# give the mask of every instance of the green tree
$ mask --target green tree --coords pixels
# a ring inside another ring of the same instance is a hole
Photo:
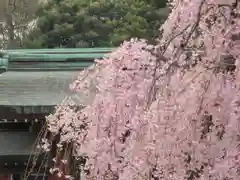
[[[149,0],[91,0],[51,0],[46,3],[41,5],[37,12],[38,19],[37,26],[29,35],[29,36],[25,41],[25,47],[30,48],[35,48],[44,47],[48,48],[61,47],[88,47],[117,46],[124,40],[134,37],[145,38],[152,42],[153,42],[158,33],[158,28],[166,18],[154,4],[146,2]]]
[[[161,9],[159,8],[163,8],[167,6],[167,0],[141,0],[143,1],[147,3],[147,4],[151,4],[152,6],[156,6],[154,7]]]

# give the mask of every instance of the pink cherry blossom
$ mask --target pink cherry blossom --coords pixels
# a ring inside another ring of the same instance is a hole
[[[160,29],[163,33],[159,37],[159,42],[156,46],[150,45],[144,40],[133,39],[124,43],[102,60],[96,60],[97,64],[81,72],[78,79],[70,86],[73,91],[85,98],[84,108],[78,109],[79,103],[68,99],[56,107],[56,112],[48,117],[48,131],[52,134],[44,145],[48,151],[50,143],[53,139],[57,141],[57,146],[62,153],[59,153],[54,167],[61,176],[66,171],[65,167],[69,165],[69,156],[73,156],[77,159],[86,156],[86,162],[82,166],[90,172],[85,174],[86,179],[109,180],[240,180],[240,174],[240,45],[240,2],[236,0],[223,1],[217,0],[170,0],[169,5],[173,9],[168,18]],[[61,160],[65,161],[63,168],[58,169],[58,165]]]

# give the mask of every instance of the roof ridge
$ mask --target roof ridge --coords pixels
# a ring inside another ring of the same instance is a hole
[[[13,71],[32,71],[57,70],[55,71],[64,70],[70,70],[68,71],[77,70],[81,70],[93,64],[95,59],[100,59],[105,57],[115,48],[59,48],[57,49],[26,49],[4,50],[0,51],[0,55],[7,63],[8,70]]]

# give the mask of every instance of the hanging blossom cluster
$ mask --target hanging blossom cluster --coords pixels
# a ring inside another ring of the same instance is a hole
[[[48,117],[48,129],[57,140],[57,150],[60,154],[60,159],[67,167],[72,165],[69,157],[66,161],[64,154],[70,151],[72,156],[81,161],[84,173],[86,179],[109,180],[209,180],[240,180],[240,56],[240,3],[236,0],[169,0],[172,11],[167,20],[160,29],[161,33],[158,45],[154,46],[148,44],[143,40],[134,39],[124,43],[103,60],[97,60],[97,64],[94,68],[84,71],[70,87],[79,94],[84,93],[94,99],[83,108],[79,109],[78,104],[60,105],[56,108],[56,112]],[[54,167],[60,175],[75,174],[64,169]],[[47,151],[51,143],[47,142]],[[60,164],[55,162],[55,166]]]

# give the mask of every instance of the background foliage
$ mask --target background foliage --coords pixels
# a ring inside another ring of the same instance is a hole
[[[152,43],[158,34],[158,29],[167,17],[168,13],[166,9],[162,10],[160,9],[165,6],[166,1],[142,0],[90,0],[51,0],[46,3],[43,3],[39,8],[36,14],[38,18],[37,26],[29,35],[24,44],[26,48],[35,48],[72,47],[91,47],[116,46],[132,37],[136,37],[148,39]]]

